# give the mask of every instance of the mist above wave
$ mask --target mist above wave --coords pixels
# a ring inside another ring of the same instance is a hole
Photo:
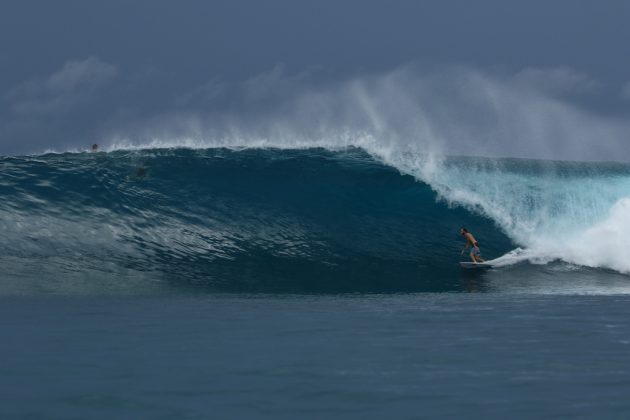
[[[514,73],[489,72],[465,67],[447,66],[426,67],[406,66],[386,73],[365,75],[334,82],[318,82],[307,73],[289,74],[280,66],[240,83],[230,83],[215,79],[177,99],[174,106],[162,113],[139,119],[115,119],[101,132],[109,149],[147,147],[267,147],[290,148],[320,147],[335,148],[351,146],[362,147],[376,155],[401,151],[437,155],[457,155],[568,160],[630,160],[630,150],[625,145],[630,124],[626,119],[599,114],[588,110],[579,99],[597,94],[599,83],[571,69],[527,69]]]

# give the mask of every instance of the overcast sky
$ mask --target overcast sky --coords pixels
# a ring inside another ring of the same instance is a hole
[[[556,99],[575,111],[596,119],[597,129],[613,136],[623,132],[630,107],[630,3],[620,0],[596,1],[564,0],[548,1],[468,0],[457,1],[281,0],[177,1],[3,0],[0,4],[0,155],[30,153],[86,146],[94,142],[108,143],[113,132],[120,136],[130,127],[149,124],[165,115],[190,113],[201,119],[205,112],[215,115],[225,109],[233,115],[239,112],[256,113],[255,106],[269,106],[269,102],[252,102],[251,97],[275,95],[274,103],[295,100],[296,91],[332,91],[338,83],[389,74],[410,65],[425,68],[468,68],[522,91],[533,89]]]

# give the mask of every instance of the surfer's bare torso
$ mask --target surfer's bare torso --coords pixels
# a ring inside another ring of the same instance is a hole
[[[467,240],[467,247],[478,247],[478,244],[476,240],[472,234],[470,233],[465,233],[465,235],[464,235]]]
[[[466,239],[466,244],[461,253],[463,255],[467,248],[471,248],[470,253],[470,257],[472,261],[477,263],[485,260],[481,257],[481,253],[480,249],[479,244],[473,235],[466,229],[462,228],[460,232]]]

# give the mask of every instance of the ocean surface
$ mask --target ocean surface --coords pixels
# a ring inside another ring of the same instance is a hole
[[[0,158],[0,369],[0,418],[381,418],[390,414],[402,418],[628,418],[630,414],[630,164],[569,162],[433,156],[352,148],[144,149]],[[479,241],[484,256],[495,264],[491,270],[463,270],[458,264],[463,241],[457,230],[466,225]]]

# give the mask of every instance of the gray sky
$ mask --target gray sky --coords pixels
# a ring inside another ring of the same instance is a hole
[[[242,124],[252,130],[261,113],[272,119],[271,107],[279,112],[319,90],[330,99],[332,92],[360,80],[369,98],[384,91],[371,77],[402,80],[386,76],[411,64],[423,68],[401,79],[424,87],[441,68],[465,68],[480,73],[512,92],[534,91],[596,121],[595,132],[615,136],[624,131],[630,105],[630,60],[628,45],[630,38],[630,2],[565,0],[547,1],[466,0],[412,1],[321,0],[315,1],[285,0],[173,1],[5,0],[0,3],[0,154],[30,153],[111,142],[112,135],[133,137],[152,131],[146,126],[160,121],[162,133],[190,135],[190,127],[181,128],[184,116],[193,116],[198,127],[225,115],[245,115]],[[437,92],[412,100],[442,100]],[[460,104],[463,92],[443,94]],[[348,120],[323,120],[333,124],[347,125]],[[354,115],[351,126],[358,130],[358,119]],[[437,129],[443,135],[451,135],[453,130]],[[167,121],[177,121],[167,130],[163,123]],[[487,136],[487,122],[479,135]],[[446,114],[431,122],[448,120]],[[441,81],[446,92],[450,83]],[[460,71],[453,82],[462,80]],[[611,139],[611,151],[618,146]]]

